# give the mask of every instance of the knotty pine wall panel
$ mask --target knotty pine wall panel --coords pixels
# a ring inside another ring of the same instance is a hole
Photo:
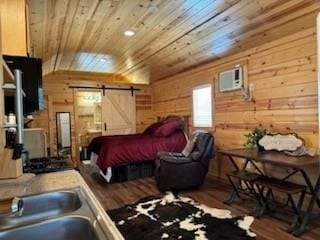
[[[221,149],[243,147],[245,140],[244,134],[254,127],[263,127],[272,132],[279,132],[283,133],[296,132],[305,139],[307,146],[318,148],[318,120],[316,66],[316,43],[315,28],[310,28],[251,49],[218,60],[161,80],[152,84],[154,116],[171,114],[190,115],[190,124],[192,124],[192,87],[211,82],[213,87],[217,88],[216,76],[219,71],[227,66],[231,66],[241,62],[247,62],[247,83],[254,83],[253,102],[248,102],[241,100],[239,91],[220,93],[214,89],[213,105],[214,127],[208,130],[214,132],[216,148]],[[225,158],[217,157],[211,168],[212,173],[222,177],[230,166]]]
[[[115,74],[121,73],[132,80],[149,82],[149,75],[151,82],[177,73],[194,65],[246,50],[256,46],[291,34],[300,29],[305,29],[314,25],[315,17],[320,9],[319,0],[262,0],[243,1],[239,0],[217,1],[187,1],[183,0],[167,1],[153,1],[154,6],[158,6],[158,11],[150,14],[148,5],[150,1],[113,1],[37,0],[28,0],[30,11],[30,32],[34,50],[37,56],[43,59],[45,74],[58,70],[77,71],[103,71],[107,68]],[[136,32],[135,36],[129,39],[119,34],[125,26],[131,26]],[[107,57],[111,61],[103,62],[99,60]],[[13,0],[3,0],[3,2],[13,2]]]
[[[45,75],[43,83],[43,87],[46,101],[45,102],[45,110],[34,114],[35,119],[32,123],[31,127],[39,127],[44,128],[47,135],[47,142],[53,156],[57,150],[56,137],[56,112],[71,112],[71,117],[72,157],[76,156],[76,149],[75,142],[76,144],[75,131],[75,118],[74,98],[73,89],[69,88],[69,86],[94,86],[109,85],[113,82],[117,82],[113,79],[103,78],[99,75],[91,74],[86,74],[68,73],[64,72],[64,73]],[[151,87],[144,85],[136,85],[135,87],[142,89],[136,93],[136,110],[137,132],[142,132],[148,125],[154,121],[154,118],[152,110],[152,104]],[[119,81],[117,87],[124,84],[120,81]]]

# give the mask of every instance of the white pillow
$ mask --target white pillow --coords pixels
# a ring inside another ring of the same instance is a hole
[[[193,132],[191,139],[187,139],[187,143],[184,149],[183,149],[181,153],[186,157],[188,157],[194,148],[194,147],[198,134],[197,132]]]
[[[195,143],[199,134],[202,133],[208,133],[207,131],[203,130],[197,130],[193,132],[192,135],[191,139],[187,139],[187,143],[185,147],[182,151],[181,153],[186,157],[188,157],[193,150],[194,148]]]

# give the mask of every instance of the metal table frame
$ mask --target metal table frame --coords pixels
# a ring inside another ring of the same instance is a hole
[[[297,220],[293,231],[293,235],[298,236],[302,235],[305,231],[307,225],[311,216],[312,211],[316,203],[320,209],[320,199],[318,195],[320,191],[320,174],[318,176],[315,186],[313,186],[309,176],[305,170],[305,167],[312,164],[319,164],[319,160],[318,157],[309,157],[315,160],[308,162],[308,164],[304,165],[300,163],[296,165],[292,164],[288,165],[287,163],[279,161],[275,162],[267,159],[268,158],[259,159],[259,153],[255,152],[251,152],[254,150],[240,149],[236,149],[232,150],[222,150],[218,151],[221,155],[227,156],[236,170],[246,170],[249,164],[250,163],[257,171],[260,175],[265,175],[261,170],[255,163],[256,162],[265,163],[283,168],[292,169],[289,173],[281,179],[286,180],[295,175],[300,174],[300,175],[306,184],[307,189],[307,193],[311,195],[310,201],[304,214],[300,226]],[[238,194],[236,187],[238,186],[234,186],[228,197],[224,202],[228,204],[232,203]],[[240,167],[235,163],[234,156],[245,160],[244,164]],[[277,155],[282,154],[287,158],[289,157],[282,153],[276,152]],[[291,158],[295,159],[299,159],[299,157],[295,157],[289,156]],[[241,180],[239,180],[238,184],[241,185]],[[250,153],[254,153],[251,155]],[[248,152],[248,154],[245,153]]]

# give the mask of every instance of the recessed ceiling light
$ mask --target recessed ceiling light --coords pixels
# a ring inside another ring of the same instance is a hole
[[[101,58],[100,61],[103,62],[107,62],[107,58]]]
[[[152,5],[146,10],[150,13],[153,14],[154,14],[158,13],[160,9],[156,6]]]
[[[133,36],[135,35],[135,32],[131,30],[128,30],[124,32],[125,37],[126,36],[130,36],[128,37]]]

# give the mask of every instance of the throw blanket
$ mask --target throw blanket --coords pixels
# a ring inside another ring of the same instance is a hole
[[[126,164],[135,163],[146,161],[155,160],[158,152],[161,151],[177,152],[181,152],[184,147],[186,143],[186,139],[184,134],[182,130],[178,130],[174,132],[174,133],[167,137],[158,137],[151,135],[138,135],[127,137],[118,137],[105,138],[101,144],[101,139],[96,141],[97,145],[101,145],[97,162],[97,164],[101,170],[105,170],[109,167]],[[90,149],[94,149],[97,147],[90,145]]]

